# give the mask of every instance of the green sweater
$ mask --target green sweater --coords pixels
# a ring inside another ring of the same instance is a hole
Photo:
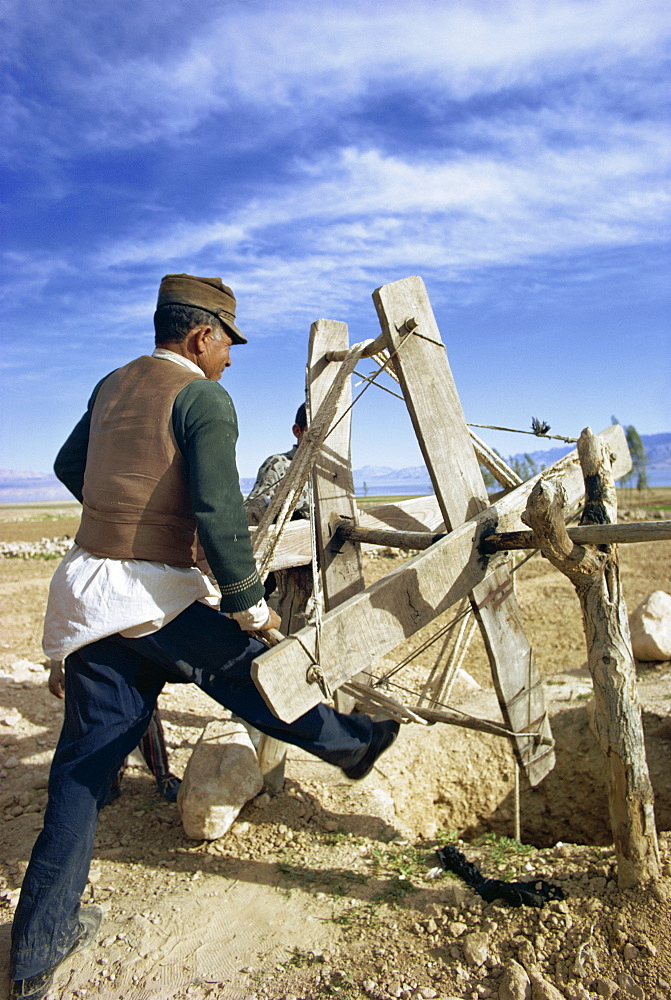
[[[172,411],[172,427],[178,447],[184,458],[188,472],[188,487],[200,542],[222,593],[221,610],[229,613],[244,610],[256,604],[263,596],[263,587],[257,573],[240,489],[235,450],[238,434],[237,418],[231,397],[220,384],[203,378],[194,380],[177,394]],[[57,476],[81,502],[92,411],[102,380],[94,389],[86,411],[59,452],[54,467]]]

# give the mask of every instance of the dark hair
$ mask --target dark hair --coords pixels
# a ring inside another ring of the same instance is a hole
[[[295,424],[299,426],[304,431],[307,427],[306,405],[303,403],[298,409],[296,413],[295,420]]]
[[[223,325],[214,314],[196,307],[172,304],[168,304],[159,306],[154,314],[155,341],[157,345],[168,342],[182,342],[194,327],[201,325],[210,325],[214,331],[224,331]]]

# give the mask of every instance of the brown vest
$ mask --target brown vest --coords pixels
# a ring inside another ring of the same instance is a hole
[[[180,390],[200,376],[182,366],[166,360],[143,356],[111,374],[101,385],[93,407],[83,489],[83,513],[75,541],[94,556],[118,559],[138,559],[156,561],[182,567],[195,565],[197,556],[196,522],[188,492],[184,460],[177,446],[172,427],[172,410],[175,399]]]

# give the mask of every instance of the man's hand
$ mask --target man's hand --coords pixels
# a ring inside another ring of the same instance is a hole
[[[51,694],[60,699],[64,699],[64,673],[62,661],[50,660],[50,671],[48,681],[48,687]]]
[[[267,622],[256,630],[264,632],[273,629],[280,630],[281,624],[281,620],[278,614],[271,608],[269,608],[269,617]]]

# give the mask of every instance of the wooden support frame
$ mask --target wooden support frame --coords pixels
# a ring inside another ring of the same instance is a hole
[[[449,530],[447,536],[371,587],[353,595],[324,615],[317,652],[316,629],[310,626],[261,655],[253,665],[253,677],[273,712],[290,722],[322,700],[322,689],[312,681],[317,656],[329,688],[336,689],[360,671],[372,669],[375,661],[468,594],[482,630],[506,727],[519,734],[537,732],[537,739],[522,736],[514,741],[515,751],[533,785],[553,767],[553,757],[540,680],[520,620],[506,555],[483,556],[480,545],[483,536],[496,531],[516,531],[525,527],[520,519],[533,484],[540,478],[562,480],[571,507],[577,505],[583,494],[582,477],[575,452],[490,505],[440,336],[421,278],[410,278],[378,290],[374,295],[388,349],[394,356],[394,362],[436,492],[442,518]],[[623,475],[631,466],[623,430],[615,424],[602,435],[615,459],[616,476]],[[323,365],[327,366],[326,356],[344,358],[345,349],[325,351]],[[350,515],[337,502],[331,506],[330,514]],[[326,559],[333,557],[321,539]],[[426,525],[436,532],[438,524]]]

